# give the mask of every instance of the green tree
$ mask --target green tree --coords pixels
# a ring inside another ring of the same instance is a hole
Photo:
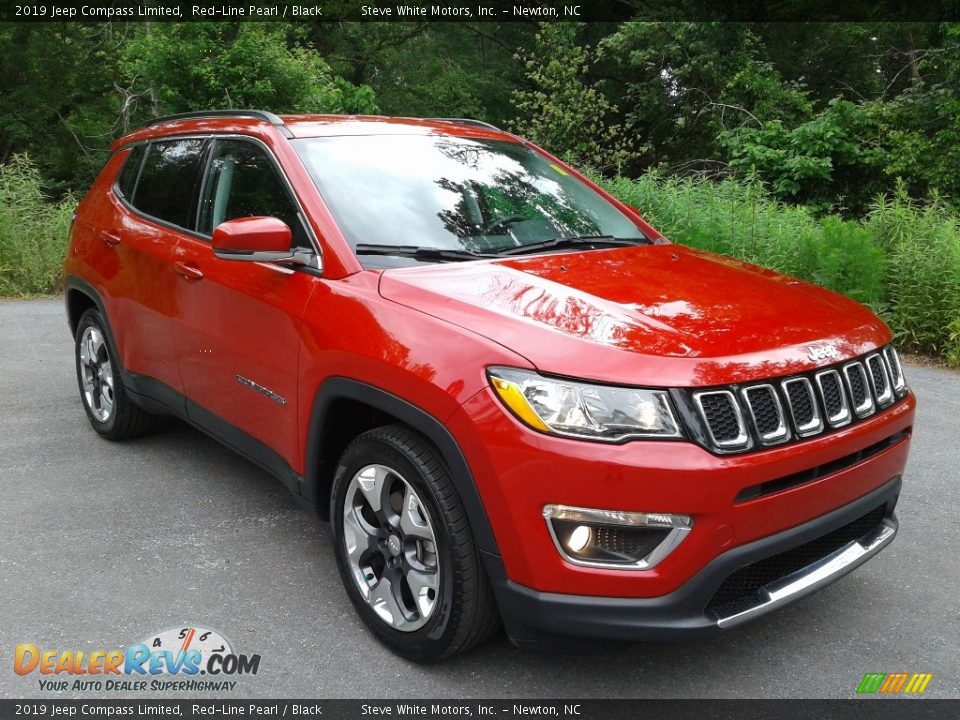
[[[535,38],[532,52],[523,58],[529,87],[515,90],[513,96],[518,115],[515,125],[518,132],[576,164],[587,166],[601,172],[612,168],[620,172],[639,154],[617,118],[617,107],[605,96],[599,83],[591,82],[588,75],[594,55],[589,47],[577,44],[577,26],[571,23],[542,24]]]
[[[152,114],[232,107],[255,107],[280,112],[349,113],[376,111],[373,91],[367,86],[356,86],[334,73],[324,59],[309,46],[289,44],[285,28],[265,23],[169,23],[142,26],[124,49],[121,65],[132,92],[146,100]]]

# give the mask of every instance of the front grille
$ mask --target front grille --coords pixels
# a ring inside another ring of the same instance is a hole
[[[821,390],[823,394],[825,408],[828,416],[834,416],[843,412],[845,399],[843,395],[838,376],[834,373],[830,374],[824,374],[820,381]]]
[[[871,388],[879,406],[887,406],[893,399],[893,395],[889,380],[889,372],[886,367],[886,363],[879,354],[874,354],[867,358],[867,366],[870,372]]]
[[[743,567],[735,571],[725,579],[707,605],[707,610],[723,617],[732,615],[757,604],[757,593],[763,587],[802,569],[833,553],[851,542],[858,540],[880,525],[887,512],[885,503],[857,519],[827,534],[794,548]]]
[[[875,408],[874,400],[869,390],[866,375],[866,371],[862,363],[854,362],[844,367],[844,372],[853,403],[853,409],[858,417],[864,417],[873,413]]]
[[[783,386],[787,395],[788,405],[794,421],[794,427],[800,435],[808,435],[819,431],[822,427],[817,404],[810,381],[806,378],[796,378],[784,382]]]
[[[748,388],[744,391],[744,396],[756,429],[764,442],[775,442],[786,438],[787,432],[783,411],[775,389],[772,385],[761,385]]]
[[[697,398],[700,410],[707,423],[708,429],[715,444],[721,447],[740,444],[746,437],[742,416],[732,393],[724,390],[720,391],[701,393]]]
[[[889,369],[894,391],[900,393],[905,386],[905,382],[899,358],[892,346],[887,346],[884,351],[884,358]]]
[[[882,351],[844,364],[778,380],[755,384],[691,391],[693,416],[688,418],[705,431],[693,435],[710,449],[720,453],[741,452],[763,446],[817,435],[825,430],[845,426],[854,420],[868,417],[906,394],[906,386],[894,349],[889,346]]]

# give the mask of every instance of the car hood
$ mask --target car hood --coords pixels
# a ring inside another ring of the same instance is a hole
[[[632,384],[711,385],[800,372],[863,353],[889,340],[889,331],[869,310],[850,299],[802,281],[722,256],[667,244],[385,270],[380,279],[380,293],[387,299],[449,321],[480,334],[520,354],[541,371]]]

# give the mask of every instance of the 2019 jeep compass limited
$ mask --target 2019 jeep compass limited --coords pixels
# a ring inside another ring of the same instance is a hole
[[[531,644],[557,638],[628,639],[686,637],[723,631],[810,593],[863,563],[894,539],[895,509],[910,440],[915,406],[886,326],[858,303],[812,285],[737,261],[671,244],[639,216],[561,161],[523,140],[475,120],[275,115],[259,111],[222,111],[161,118],[116,142],[111,158],[76,212],[63,278],[82,403],[96,432],[115,441],[146,432],[163,413],[181,417],[278,475],[300,501],[330,519],[341,578],[356,609],[380,640],[407,658],[434,660],[468,649],[503,625],[516,644]]]

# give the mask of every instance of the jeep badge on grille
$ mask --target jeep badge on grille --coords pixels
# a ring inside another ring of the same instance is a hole
[[[833,345],[826,344],[828,345],[810,346],[807,348],[809,357],[815,361],[831,358],[836,358],[838,354],[837,348]]]

